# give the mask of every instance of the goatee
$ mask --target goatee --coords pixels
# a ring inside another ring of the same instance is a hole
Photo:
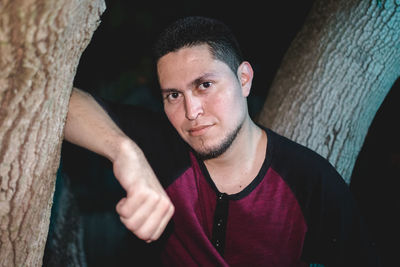
[[[221,155],[226,152],[236,138],[243,125],[243,122],[238,125],[238,127],[226,136],[224,140],[217,146],[213,148],[210,148],[204,151],[194,151],[198,158],[203,161],[219,157]]]

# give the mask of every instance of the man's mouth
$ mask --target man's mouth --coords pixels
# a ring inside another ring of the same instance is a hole
[[[214,125],[202,125],[194,127],[193,127],[188,130],[189,134],[192,136],[199,136],[204,134]]]

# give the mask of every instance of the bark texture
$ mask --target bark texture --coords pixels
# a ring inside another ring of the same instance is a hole
[[[59,155],[68,103],[73,81],[80,56],[87,45],[99,23],[99,17],[106,7],[103,0],[0,0],[0,266],[41,266],[44,248],[46,241],[57,169],[59,165]]]
[[[259,117],[260,123],[314,150],[329,160],[349,184],[355,162],[371,123],[380,105],[400,74],[400,1],[356,0],[317,0],[314,5],[302,29],[292,43],[284,58],[270,89],[265,103]]]

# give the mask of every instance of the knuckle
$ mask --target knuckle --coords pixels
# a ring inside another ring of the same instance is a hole
[[[165,214],[168,215],[169,215],[174,212],[174,208],[173,204],[168,200],[170,199],[168,199],[162,203],[162,208]]]
[[[149,234],[149,232],[142,229],[137,230],[136,232],[134,232],[137,237],[143,240],[149,240],[151,238],[151,234]]]
[[[139,199],[144,199],[148,196],[148,192],[145,190],[136,190],[134,194],[133,193],[131,197],[138,200]]]
[[[141,190],[137,192],[136,197],[138,199],[140,199],[152,202],[158,202],[160,197],[152,191],[147,189],[145,190]]]
[[[165,197],[159,197],[158,203],[159,207],[163,210],[165,210],[169,209],[170,203],[169,199]]]
[[[132,222],[133,221],[129,221],[125,223],[126,228],[133,232],[134,234],[137,230],[137,226],[136,223]]]
[[[155,234],[151,237],[151,240],[154,240],[152,241],[156,240],[161,236],[162,232],[159,232]]]
[[[153,203],[159,204],[162,199],[160,195],[158,194],[153,194],[149,197]]]
[[[171,217],[174,213],[175,211],[175,207],[171,204],[168,211],[168,215]]]

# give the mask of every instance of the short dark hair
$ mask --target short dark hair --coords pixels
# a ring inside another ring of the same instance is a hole
[[[178,50],[184,47],[190,47],[203,44],[207,44],[209,46],[211,54],[217,59],[227,64],[235,74],[237,69],[242,62],[243,58],[239,45],[231,29],[222,22],[212,18],[197,16],[192,16],[179,19],[167,27],[160,35],[154,46],[154,54],[156,63],[163,56],[167,54]]]

